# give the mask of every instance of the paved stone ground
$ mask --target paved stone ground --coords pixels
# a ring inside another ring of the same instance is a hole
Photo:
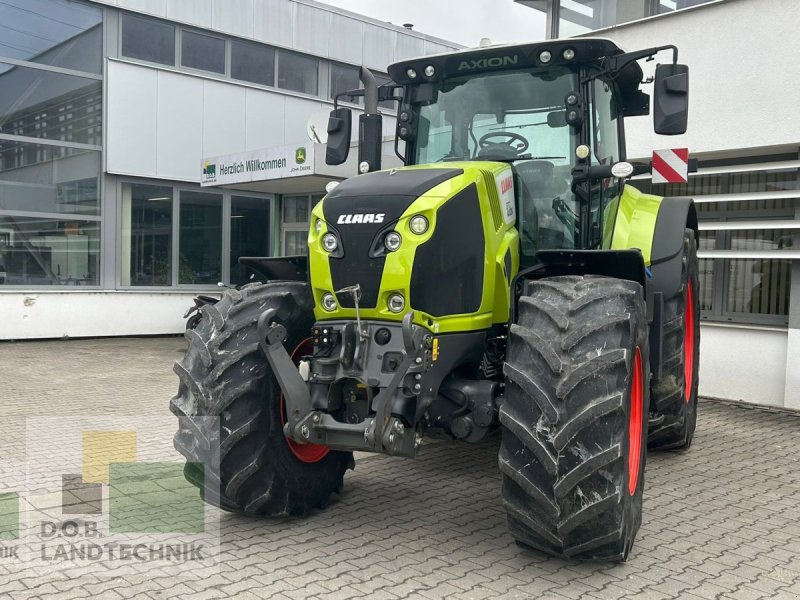
[[[344,495],[325,511],[305,519],[258,521],[212,510],[220,525],[221,566],[200,578],[160,575],[157,571],[122,573],[96,564],[75,574],[35,562],[3,558],[0,540],[0,598],[322,598],[393,598],[712,599],[800,598],[800,416],[702,401],[695,444],[689,453],[649,454],[644,519],[633,553],[626,564],[578,564],[518,548],[507,533],[499,494],[500,480],[496,466],[497,438],[478,445],[436,443],[425,446],[422,456],[414,461],[378,456],[362,457],[346,478]],[[24,458],[26,416],[160,415],[167,426],[146,440],[144,451],[163,452],[174,460],[167,403],[178,383],[170,368],[185,347],[181,338],[0,343],[0,493],[13,489]],[[43,449],[42,459],[54,460],[62,446],[60,433],[53,430],[51,447]]]

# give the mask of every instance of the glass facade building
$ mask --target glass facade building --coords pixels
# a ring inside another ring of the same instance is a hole
[[[41,11],[22,0],[10,0],[0,5],[0,108],[0,286],[99,286],[99,272],[102,205],[101,196],[101,158],[103,143],[102,8],[92,5],[64,0],[53,0]]]
[[[370,67],[382,83],[389,80],[384,71],[402,47],[407,56],[456,48],[414,32],[337,13],[334,8],[254,0],[252,15],[235,23],[203,21],[202,11],[189,5],[168,11],[122,10],[113,2],[86,0],[10,0],[0,3],[0,293],[75,290],[194,293],[197,289],[217,290],[217,282],[233,285],[246,282],[253,274],[238,263],[238,257],[298,253],[302,251],[310,206],[325,192],[321,187],[285,195],[233,189],[200,189],[198,157],[308,141],[304,124],[311,114],[329,107],[336,93],[359,87],[359,68],[366,52],[374,59]],[[203,114],[188,108],[200,96]],[[137,114],[137,109],[149,106],[157,101],[149,115]],[[149,89],[138,85],[143,77],[156,83]],[[388,103],[383,108],[391,119],[395,107]],[[324,24],[325,45],[320,45],[320,24]],[[157,147],[166,138],[169,149]]]

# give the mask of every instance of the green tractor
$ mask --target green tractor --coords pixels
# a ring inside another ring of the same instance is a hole
[[[625,182],[651,165],[625,163],[624,118],[650,114],[650,96],[640,90],[643,74],[637,61],[671,50],[674,61],[656,67],[653,95],[655,132],[670,135],[685,132],[688,107],[688,67],[677,63],[677,49],[669,45],[626,54],[608,39],[574,39],[473,49],[404,61],[388,68],[393,82],[379,88],[368,70],[361,69],[363,88],[342,95],[365,98],[359,136],[359,175],[337,184],[312,211],[306,256],[241,259],[262,273],[264,282],[226,291],[218,302],[203,305],[187,334],[189,350],[175,368],[181,382],[170,408],[180,418],[174,446],[187,458],[186,477],[198,486],[205,500],[226,510],[256,516],[304,515],[327,504],[332,493],[340,491],[356,450],[414,458],[426,437],[478,443],[499,428],[503,502],[515,541],[545,552],[583,559],[625,560],[641,523],[646,448],[689,448],[695,427],[699,333],[697,219],[692,199],[649,196]],[[381,129],[378,101],[398,101],[396,151],[404,166],[380,171]],[[328,126],[328,163],[344,163],[350,146],[351,111],[335,104]]]

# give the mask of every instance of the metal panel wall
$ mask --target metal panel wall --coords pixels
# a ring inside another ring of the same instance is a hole
[[[325,103],[208,79],[110,60],[108,67],[109,88],[108,103],[107,170],[111,173],[192,181],[199,181],[200,162],[203,157],[307,141],[306,124],[309,116],[331,106]],[[393,128],[394,120],[387,118],[384,125],[388,129]]]
[[[239,152],[245,148],[246,110],[245,100],[246,94],[246,88],[239,86],[208,80],[204,80],[203,85],[203,156],[211,156]]]
[[[406,35],[398,34],[394,61],[424,55],[424,46],[425,42],[423,39]]]
[[[215,30],[233,34],[239,36],[252,38],[254,34],[254,24],[253,20],[254,10],[254,0],[212,0],[212,28]]]
[[[294,47],[298,50],[322,57],[328,57],[328,41],[331,36],[331,13],[302,4],[295,4],[294,25]]]
[[[121,8],[133,11],[146,13],[161,16],[166,16],[166,0],[117,0],[113,3]]]
[[[364,29],[363,42],[363,49],[364,63],[367,67],[374,68],[385,71],[388,65],[394,62],[396,58],[396,54],[395,49],[397,44],[398,32],[385,28],[366,25]]]
[[[189,173],[197,173],[202,156],[203,140],[203,81],[196,78],[159,70],[158,77],[157,141],[157,160],[156,173],[159,177],[172,178],[184,178]]]
[[[167,0],[166,11],[166,18],[187,23],[204,28],[212,28],[212,0]]]
[[[110,63],[107,72],[107,100],[108,112],[107,119],[108,139],[106,151],[107,171],[119,173],[149,175],[156,175],[157,105],[157,70],[120,63]]]
[[[284,117],[287,103],[296,102],[293,98],[282,95],[254,89],[246,89],[246,150],[253,150],[266,147],[279,146],[285,144],[285,118],[279,118],[278,114]]]
[[[287,47],[293,47],[293,11],[294,3],[283,0],[259,0],[255,3],[254,16],[254,36],[256,40]]]
[[[331,33],[329,37],[329,58],[360,65],[363,61],[364,56],[363,49],[363,39],[365,29],[376,29],[375,27],[342,15],[331,14]],[[380,68],[385,69],[388,62]]]

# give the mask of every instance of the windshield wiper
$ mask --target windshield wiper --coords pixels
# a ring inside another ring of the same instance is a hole
[[[563,156],[533,156],[530,154],[524,154],[515,157],[485,156],[471,158],[466,160],[475,161],[506,162],[510,163],[521,160],[546,160],[567,159]]]

